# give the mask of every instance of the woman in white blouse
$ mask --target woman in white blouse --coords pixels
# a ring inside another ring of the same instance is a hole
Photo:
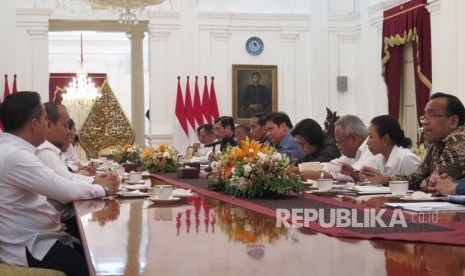
[[[369,127],[368,128],[368,137],[367,144],[370,151],[375,155],[379,153],[383,156],[382,163],[378,165],[381,173],[388,176],[401,175],[408,175],[414,172],[420,164],[420,159],[409,149],[412,144],[410,138],[404,136],[404,133],[396,119],[388,115],[382,115],[373,118]]]

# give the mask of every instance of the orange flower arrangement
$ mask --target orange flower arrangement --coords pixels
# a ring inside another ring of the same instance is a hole
[[[141,148],[136,146],[133,146],[129,144],[124,144],[114,152],[113,153],[113,160],[119,163],[135,163],[139,161],[141,157]]]
[[[223,191],[235,196],[246,197],[259,197],[271,195],[285,194],[292,190],[300,193],[303,189],[302,184],[298,181],[298,177],[289,166],[289,158],[284,154],[278,153],[272,146],[265,146],[253,140],[249,142],[248,138],[242,145],[242,148],[236,147],[229,147],[226,152],[221,152],[217,154],[217,161],[211,163],[213,169],[209,176],[209,188],[215,190]]]
[[[141,155],[141,160],[142,168],[147,170],[150,172],[174,172],[180,166],[178,156],[179,152],[174,148],[166,144],[161,144],[156,147],[146,147]]]

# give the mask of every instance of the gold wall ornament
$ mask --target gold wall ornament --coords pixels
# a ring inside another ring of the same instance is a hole
[[[112,147],[119,147],[125,144],[133,144],[135,140],[135,133],[129,121],[121,107],[106,79],[99,91],[102,96],[96,99],[88,115],[83,124],[79,133],[80,144],[86,152],[88,158],[99,158],[99,150]]]

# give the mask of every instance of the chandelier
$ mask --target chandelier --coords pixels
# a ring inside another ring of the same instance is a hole
[[[114,13],[119,15],[118,23],[128,25],[134,25],[138,24],[137,14],[138,16],[144,11],[146,7],[158,5],[164,2],[166,0],[86,0],[91,4],[97,6],[101,8],[108,8]]]
[[[93,82],[83,67],[84,62],[83,57],[82,34],[81,35],[81,50],[80,63],[80,67],[72,81],[69,83],[68,87],[65,87],[66,93],[64,93],[63,98],[65,100],[77,100],[92,101],[99,96],[98,90]]]
[[[165,0],[56,0],[57,6],[60,7],[72,6],[74,3],[72,2],[79,2],[84,4],[88,4],[93,9],[106,9],[119,16],[118,22],[125,25],[129,26],[138,24],[138,18],[147,7],[152,6],[158,5],[162,4]],[[175,0],[168,0],[172,7],[173,7]]]

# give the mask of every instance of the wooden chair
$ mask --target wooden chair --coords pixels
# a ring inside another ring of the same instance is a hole
[[[0,276],[8,276],[12,275],[19,276],[65,276],[67,275],[63,272],[56,270],[37,268],[25,267],[21,267],[13,266],[1,263],[0,264]]]
[[[334,112],[333,112],[328,108],[326,108],[327,114],[326,119],[324,123],[324,128],[325,126],[324,132],[326,136],[331,138],[334,139],[335,123],[340,117],[341,116],[338,116],[336,111]]]

